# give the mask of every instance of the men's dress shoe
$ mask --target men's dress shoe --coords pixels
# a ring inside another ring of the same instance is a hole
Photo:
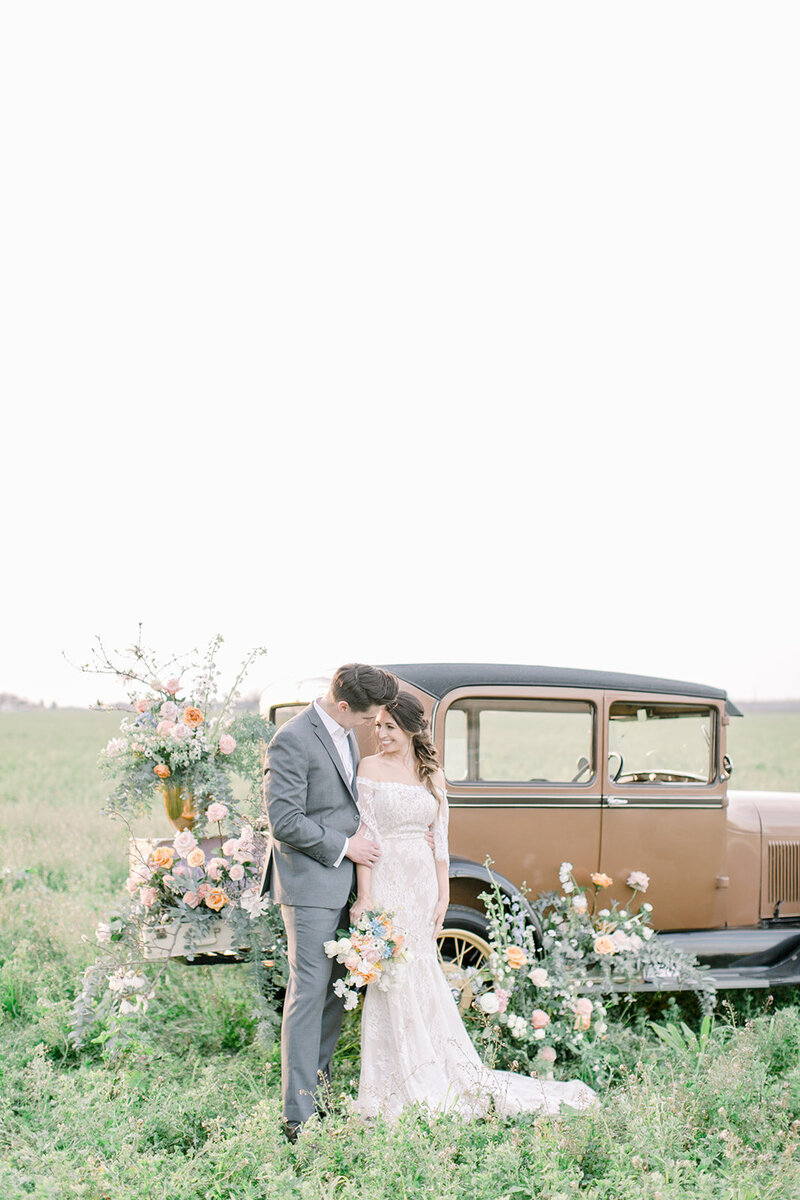
[[[283,1132],[288,1141],[293,1144],[297,1141],[298,1136],[302,1129],[302,1124],[297,1122],[292,1122],[284,1120],[282,1123]]]

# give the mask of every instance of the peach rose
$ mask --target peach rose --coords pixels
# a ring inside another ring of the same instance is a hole
[[[186,858],[187,864],[191,867],[201,867],[206,863],[205,854],[202,848],[198,846],[194,849],[190,851]]]
[[[156,729],[156,733],[160,736],[164,737],[170,734],[175,727],[175,723],[172,719],[164,718],[158,722]]]
[[[171,868],[174,861],[174,853],[172,848],[168,846],[158,846],[152,853],[149,860],[150,864],[155,868]]]
[[[193,892],[186,892],[183,897],[185,903],[194,910],[200,902],[199,896]]]
[[[227,895],[219,889],[211,889],[204,898],[205,905],[215,911],[220,910],[228,901]]]
[[[528,961],[527,956],[521,948],[516,946],[511,946],[507,948],[505,953],[508,964],[513,970],[517,970],[526,965]]]
[[[182,716],[183,723],[190,728],[198,728],[203,722],[203,715],[198,707],[190,706],[184,709]]]
[[[601,872],[591,874],[591,881],[597,888],[606,888],[612,886],[613,882],[612,878],[606,874]]]
[[[164,764],[157,764],[154,768],[154,772],[159,778],[163,779],[167,778],[172,774],[168,766]]]
[[[594,950],[597,954],[604,955],[610,955],[615,953],[616,947],[614,942],[611,937],[606,934],[602,934],[595,939],[594,944]]]
[[[531,1015],[530,1021],[534,1029],[543,1029],[549,1024],[551,1019],[548,1013],[540,1009],[535,1009]]]
[[[137,713],[142,714],[150,709],[151,705],[151,701],[141,698],[136,701],[135,706]]]
[[[197,890],[197,894],[200,900],[202,900],[213,890],[209,883],[205,882],[200,884]]]

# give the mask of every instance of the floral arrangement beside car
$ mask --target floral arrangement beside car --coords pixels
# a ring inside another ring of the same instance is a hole
[[[544,893],[531,906],[541,925],[542,949],[536,945],[535,931],[518,901],[507,898],[493,880],[492,890],[482,895],[490,925],[490,954],[486,966],[472,970],[472,1034],[483,1054],[494,1056],[498,1067],[551,1076],[557,1060],[578,1058],[586,1061],[596,1083],[605,1082],[608,1073],[601,1045],[607,1036],[609,1011],[619,1004],[626,984],[647,983],[696,991],[705,1014],[714,1010],[716,992],[695,959],[663,943],[651,926],[652,905],[642,899],[650,880],[644,872],[634,871],[626,879],[632,895],[622,908],[616,901],[605,905],[602,894],[614,881],[602,872],[590,875],[590,885],[582,888],[575,879],[571,862],[560,866],[561,892]]]
[[[260,649],[245,658],[228,693],[218,696],[215,658],[223,639],[213,639],[202,663],[186,667],[175,658],[161,670],[139,639],[123,665],[115,665],[100,644],[93,670],[113,675],[130,689],[120,732],[101,752],[100,766],[117,783],[107,801],[106,813],[125,822],[131,834],[130,873],[126,884],[128,896],[108,923],[99,924],[95,935],[102,949],[99,959],[86,970],[73,1010],[72,1041],[79,1047],[100,1021],[120,1035],[120,1019],[146,1011],[158,980],[174,955],[188,959],[217,950],[239,958],[252,950],[266,1009],[285,983],[285,937],[277,908],[259,893],[266,838],[255,826],[261,810],[262,745],[269,740],[273,727],[256,713],[234,711],[241,681]],[[172,838],[134,838],[131,819],[150,812],[157,787],[162,793],[167,817],[176,831]],[[263,1016],[277,1022],[274,1006]],[[183,681],[189,671],[195,672],[191,685]],[[154,980],[153,961],[161,961]]]

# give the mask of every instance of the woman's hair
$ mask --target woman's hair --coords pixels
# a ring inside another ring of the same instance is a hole
[[[430,736],[428,721],[425,719],[423,706],[414,695],[406,691],[399,690],[395,699],[384,705],[385,709],[402,729],[411,736],[419,777],[437,799],[439,799],[432,785],[432,776],[441,767],[435,746]]]

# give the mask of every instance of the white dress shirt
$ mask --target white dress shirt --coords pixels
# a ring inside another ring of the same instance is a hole
[[[345,771],[347,778],[352,781],[354,768],[352,751],[349,741],[348,732],[320,706],[316,699],[313,704],[315,710],[331,737]],[[338,867],[345,856],[349,845],[349,838],[345,838],[345,842],[342,852],[333,867]]]

